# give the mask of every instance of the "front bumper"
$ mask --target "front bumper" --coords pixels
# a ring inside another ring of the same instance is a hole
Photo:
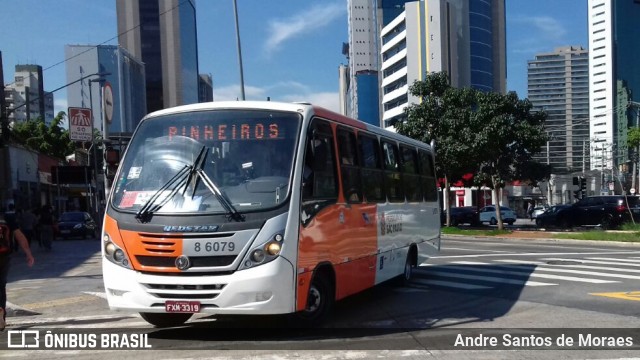
[[[202,275],[175,275],[143,273],[121,267],[103,258],[103,277],[110,309],[127,310],[138,312],[165,312],[165,300],[174,300],[198,301],[201,303],[200,312],[210,314],[283,314],[295,311],[295,276],[292,264],[281,256],[272,261],[259,266],[225,275],[206,274]]]

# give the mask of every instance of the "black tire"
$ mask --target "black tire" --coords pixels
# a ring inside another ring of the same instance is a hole
[[[542,221],[539,219],[537,217],[535,222],[537,227],[542,227]]]
[[[514,223],[514,221],[510,221],[506,223],[508,223],[508,225],[512,226]]]
[[[558,226],[563,229],[571,229],[571,224],[568,219],[564,218],[563,218],[558,221]]]
[[[322,323],[329,315],[333,307],[335,300],[335,292],[334,287],[326,275],[322,273],[318,273],[314,277],[309,289],[309,292],[307,298],[307,304],[305,310],[298,312],[294,314],[294,325],[302,327],[314,327]]]
[[[399,275],[396,279],[396,284],[399,286],[407,286],[410,282],[413,277],[413,271],[416,265],[413,260],[413,251],[410,249],[407,255],[405,262],[403,273]]]
[[[144,320],[153,325],[160,328],[179,326],[184,324],[194,314],[188,313],[139,313]]]
[[[493,217],[492,217],[489,223],[491,224],[489,225],[497,225],[497,220]]]
[[[456,219],[451,219],[450,221],[450,225],[453,226],[458,226],[458,223]]]
[[[615,224],[613,224],[613,220],[611,216],[610,215],[606,215],[601,219],[600,224],[601,228],[604,230],[608,230],[613,229],[615,228]]]

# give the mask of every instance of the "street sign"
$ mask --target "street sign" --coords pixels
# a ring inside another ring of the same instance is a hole
[[[91,109],[85,108],[69,107],[68,111],[69,117],[69,132],[70,140],[75,141],[92,141],[92,123]]]
[[[631,194],[635,194],[636,191],[635,188],[631,188],[630,191]]]
[[[105,119],[107,124],[111,124],[112,120],[113,120],[114,102],[112,87],[110,83],[106,82],[104,86],[103,105]]]

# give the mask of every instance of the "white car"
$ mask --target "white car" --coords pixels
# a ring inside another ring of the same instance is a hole
[[[482,223],[488,223],[492,225],[497,225],[496,210],[495,205],[490,205],[482,208],[479,213],[479,221]],[[500,208],[502,221],[510,225],[514,224],[516,220],[516,215],[514,211],[507,207],[501,206]]]
[[[531,217],[532,219],[536,219],[538,215],[539,215],[545,212],[549,207],[546,205],[542,206],[538,206],[534,207],[532,212]]]

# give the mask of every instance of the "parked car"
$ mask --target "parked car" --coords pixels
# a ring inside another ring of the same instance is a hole
[[[85,212],[76,211],[74,212],[64,212],[58,220],[57,224],[59,237],[60,236],[65,239],[67,238],[74,237],[89,238],[97,236],[97,225],[89,213]]]
[[[562,210],[567,208],[572,205],[555,205],[548,208],[542,213],[536,216],[535,220],[538,227],[558,227],[557,220],[557,214]]]
[[[468,206],[466,207],[452,207],[451,210],[450,226],[456,226],[460,224],[469,224],[475,226],[480,225],[478,212],[476,207]],[[441,222],[443,225],[446,224],[446,210],[441,213]]]
[[[540,205],[542,206],[538,206],[534,207],[531,215],[531,219],[535,219],[540,215],[546,211],[549,207],[546,205]]]
[[[563,228],[568,228],[576,226],[599,226],[604,229],[613,229],[618,227],[622,224],[631,220],[631,215],[636,222],[640,221],[640,202],[638,196],[610,195],[603,196],[592,196],[586,197],[569,207],[560,211],[557,215],[557,224]]]
[[[493,204],[482,208],[479,212],[479,219],[481,223],[488,223],[492,225],[497,224],[496,212],[496,208]],[[515,224],[516,219],[516,215],[514,211],[509,208],[505,206],[501,206],[500,210],[502,221],[511,225]]]

